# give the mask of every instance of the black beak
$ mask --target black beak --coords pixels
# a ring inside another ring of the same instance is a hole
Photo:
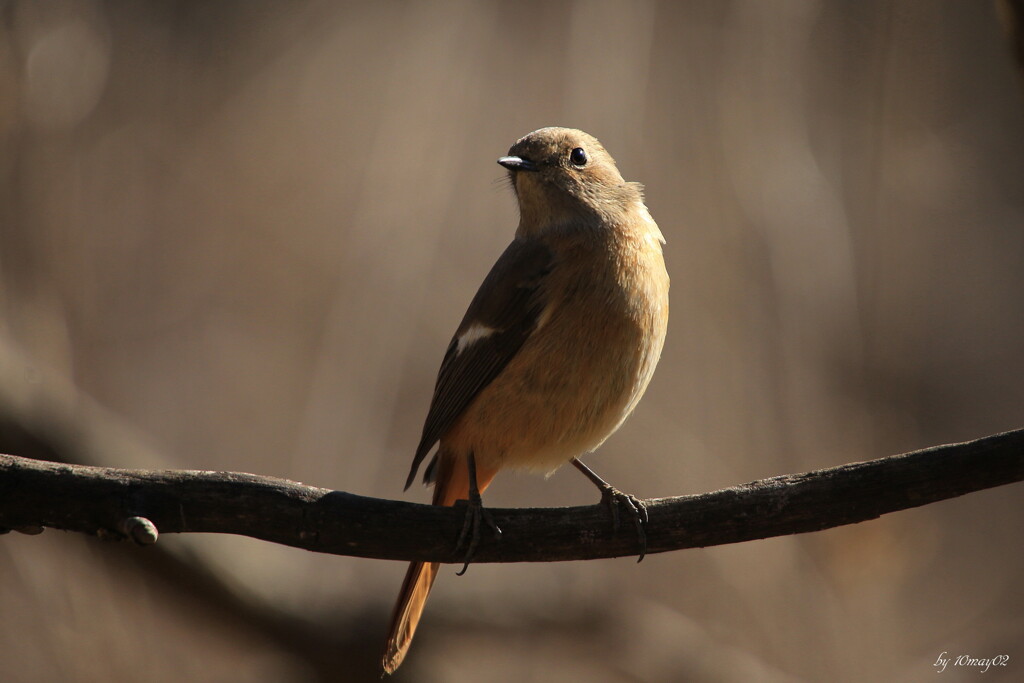
[[[532,162],[519,156],[503,156],[496,161],[510,171],[525,171],[530,172],[537,171],[538,167]]]

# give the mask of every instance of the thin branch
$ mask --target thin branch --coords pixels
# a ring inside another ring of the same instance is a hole
[[[0,455],[0,527],[25,530],[46,527],[117,537],[132,536],[137,541],[155,540],[152,528],[137,528],[136,517],[149,521],[161,533],[232,533],[325,553],[394,560],[462,561],[453,545],[463,524],[464,507],[448,508],[370,498],[269,477],[229,472],[131,470],[69,465]],[[800,474],[775,477],[709,493],[648,501],[647,551],[651,553],[724,544],[818,530],[874,519],[884,514],[1024,480],[1024,428],[972,441]],[[474,562],[566,561],[633,555],[638,549],[632,525],[624,524],[614,533],[606,508],[598,505],[574,508],[489,510],[503,533],[499,540],[483,534]]]

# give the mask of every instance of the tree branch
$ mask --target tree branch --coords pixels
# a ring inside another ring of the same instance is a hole
[[[324,553],[384,559],[459,562],[462,558],[453,546],[463,524],[464,507],[448,508],[370,498],[269,477],[229,472],[131,470],[60,464],[0,454],[0,527],[25,530],[44,527],[117,537],[128,536],[141,543],[156,541],[155,531],[134,517],[151,522],[160,533],[232,533]],[[648,553],[718,545],[824,529],[874,519],[885,513],[911,508],[1024,479],[1024,431],[1020,429],[964,443],[940,446],[885,458],[799,474],[779,476],[705,494],[649,500]],[[503,533],[499,540],[483,534],[474,562],[566,561],[633,555],[638,546],[630,523],[613,532],[606,508],[599,506],[544,509],[489,509]]]

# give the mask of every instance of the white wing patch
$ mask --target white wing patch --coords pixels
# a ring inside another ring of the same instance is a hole
[[[479,340],[489,337],[499,330],[479,323],[473,323],[457,340],[457,354],[461,354],[464,350]]]

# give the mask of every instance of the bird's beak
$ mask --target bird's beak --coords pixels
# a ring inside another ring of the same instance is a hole
[[[510,171],[525,171],[530,172],[537,171],[538,167],[533,162],[518,156],[503,156],[496,161]]]

